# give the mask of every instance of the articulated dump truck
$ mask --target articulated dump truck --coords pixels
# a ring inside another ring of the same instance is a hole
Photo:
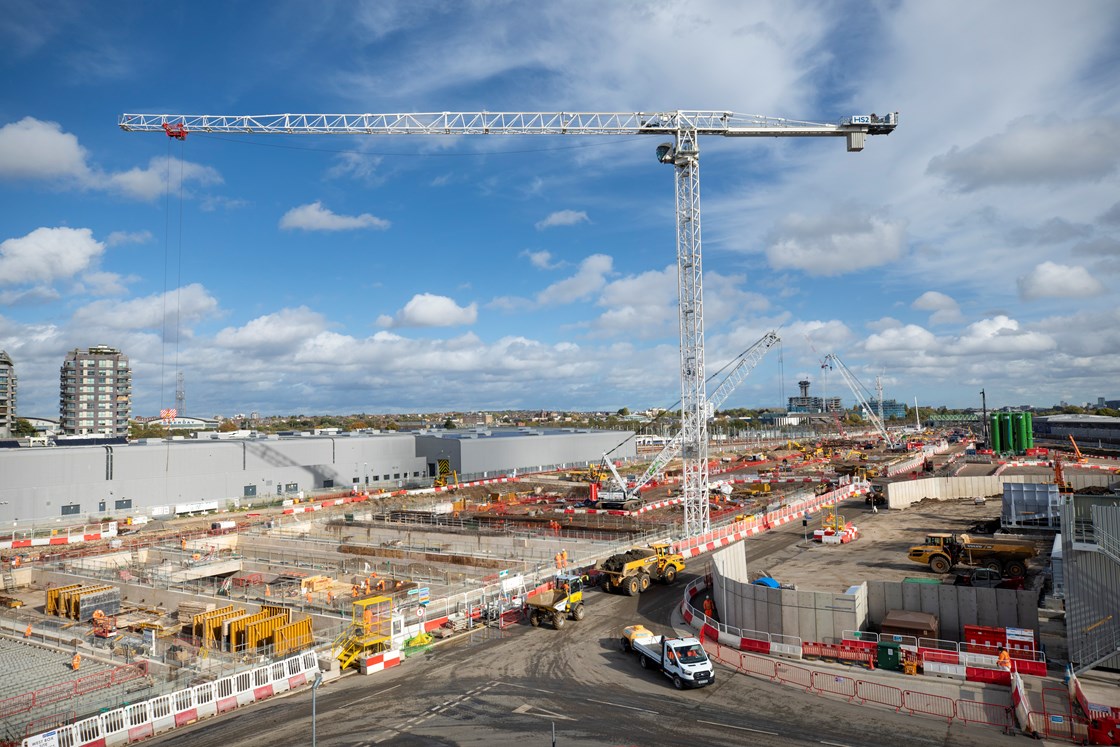
[[[645,548],[637,548],[613,555],[598,564],[595,568],[601,573],[603,588],[608,591],[634,596],[647,590],[654,580],[669,584],[673,583],[680,572],[685,569],[684,557],[678,553],[672,553],[669,544],[659,543]]]
[[[1031,542],[1011,539],[973,538],[966,534],[956,535],[945,533],[928,534],[923,545],[911,547],[908,552],[908,557],[911,561],[928,566],[934,573],[947,573],[957,564],[986,568],[1009,577],[1026,576],[1027,561],[1037,555],[1037,550]]]
[[[575,621],[583,620],[585,613],[583,598],[583,577],[572,574],[559,574],[555,581],[555,588],[530,595],[525,601],[529,611],[529,622],[534,627],[538,627],[546,621],[559,631],[569,618]]]

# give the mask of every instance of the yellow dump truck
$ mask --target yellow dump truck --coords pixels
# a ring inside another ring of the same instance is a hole
[[[1027,561],[1037,555],[1037,550],[1031,542],[1007,539],[973,538],[966,534],[932,533],[925,538],[924,544],[909,548],[908,555],[909,560],[928,566],[934,573],[947,573],[956,565],[960,564],[986,568],[1011,577],[1026,576]]]
[[[608,591],[634,596],[648,589],[654,579],[670,585],[686,567],[682,554],[672,553],[670,545],[663,543],[657,543],[645,548],[635,548],[626,552],[613,555],[598,564],[595,568],[601,573],[603,588]]]
[[[577,621],[582,620],[586,614],[582,600],[583,577],[571,574],[561,574],[556,577],[555,588],[529,595],[525,602],[529,610],[529,622],[534,627],[538,627],[544,622],[548,622],[557,630],[561,629],[568,618]]]

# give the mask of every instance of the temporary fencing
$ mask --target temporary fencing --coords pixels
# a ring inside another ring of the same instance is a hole
[[[907,711],[912,715],[925,715],[943,718],[951,722],[956,716],[955,701],[951,698],[907,689],[903,691],[903,702],[902,709]]]
[[[732,667],[744,674],[766,678],[773,682],[790,685],[816,694],[843,698],[850,702],[878,705],[898,712],[972,724],[983,724],[1007,730],[1014,726],[1013,711],[1009,697],[1007,703],[986,703],[963,699],[957,699],[913,689],[902,689],[874,681],[798,666],[779,659],[773,659],[746,652],[732,650],[714,642],[706,642],[705,647],[715,660]]]
[[[863,662],[873,670],[880,636],[859,631],[844,631],[842,641],[833,644],[803,641],[757,631],[744,631],[710,619],[693,606],[694,599],[709,583],[709,579],[701,578],[690,583],[684,590],[681,608],[686,623],[700,630],[701,639],[713,658],[745,674],[796,687],[816,694],[844,698],[850,702],[878,705],[898,712],[972,724],[989,725],[1007,731],[1015,725],[1015,711],[1012,702],[1019,706],[1021,693],[1013,690],[1007,695],[999,694],[997,703],[952,698],[911,688],[898,688],[880,682],[799,666],[788,661],[759,654],[781,654],[800,659],[803,655],[834,659],[843,662]],[[903,646],[915,652],[922,650],[927,665],[932,671],[939,667],[963,670],[960,679],[964,679],[964,665],[954,663],[962,654],[952,649],[954,642],[906,637]],[[1001,670],[982,670],[975,678],[1002,675],[1010,679],[1011,674]],[[1023,710],[1022,726],[1026,727],[1027,710]]]
[[[818,694],[828,694],[842,697],[850,701],[856,697],[857,691],[857,680],[847,676],[833,674],[829,672],[813,671],[811,675],[811,689]]]
[[[314,675],[320,671],[315,652],[306,652],[298,656],[261,666],[255,669],[153,698],[83,719],[72,724],[24,738],[22,747],[38,747],[42,745],[63,745],[67,747],[112,747],[134,743],[158,734],[310,683]]]
[[[898,688],[877,682],[856,680],[856,698],[863,704],[870,703],[887,707],[899,712],[903,705],[903,691]]]
[[[64,682],[52,684],[31,692],[24,693],[0,700],[0,721],[44,706],[65,701],[82,694],[148,676],[148,662],[143,661],[96,672],[87,676]]]

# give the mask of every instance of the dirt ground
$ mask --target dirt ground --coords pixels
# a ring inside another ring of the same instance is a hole
[[[859,527],[859,539],[846,545],[824,545],[811,541],[800,541],[748,565],[752,572],[765,570],[782,583],[794,584],[798,589],[842,592],[851,586],[870,579],[900,581],[907,577],[937,577],[928,568],[907,559],[907,550],[930,532],[966,533],[975,522],[999,517],[1001,502],[991,500],[976,505],[972,499],[948,501],[924,500],[902,510],[881,509],[876,514],[860,500],[846,502],[839,509],[844,518]],[[1043,552],[1031,562],[1029,573],[1035,574],[1047,564],[1047,553]],[[793,522],[779,530],[785,533],[802,533],[800,522]],[[820,526],[820,516],[816,515],[809,519],[808,534]],[[1050,539],[1040,538],[1040,544],[1049,549]],[[941,578],[952,580],[951,573]]]

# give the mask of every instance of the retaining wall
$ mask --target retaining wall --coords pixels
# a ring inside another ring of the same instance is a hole
[[[1042,483],[1049,479],[1043,475],[1013,475],[1002,474],[990,476],[951,477],[928,477],[891,483],[886,486],[888,506],[893,509],[901,509],[924,499],[946,500],[1003,495],[1003,483]],[[1075,490],[1090,486],[1107,486],[1116,480],[1116,476],[1106,473],[1079,473],[1071,471],[1066,473],[1066,479]]]
[[[871,580],[866,582],[869,624],[877,627],[889,610],[925,611],[938,617],[940,627],[939,638],[950,640],[960,640],[965,625],[977,625],[993,627],[1016,627],[1039,631],[1038,592],[956,586],[947,584],[939,585]]]

